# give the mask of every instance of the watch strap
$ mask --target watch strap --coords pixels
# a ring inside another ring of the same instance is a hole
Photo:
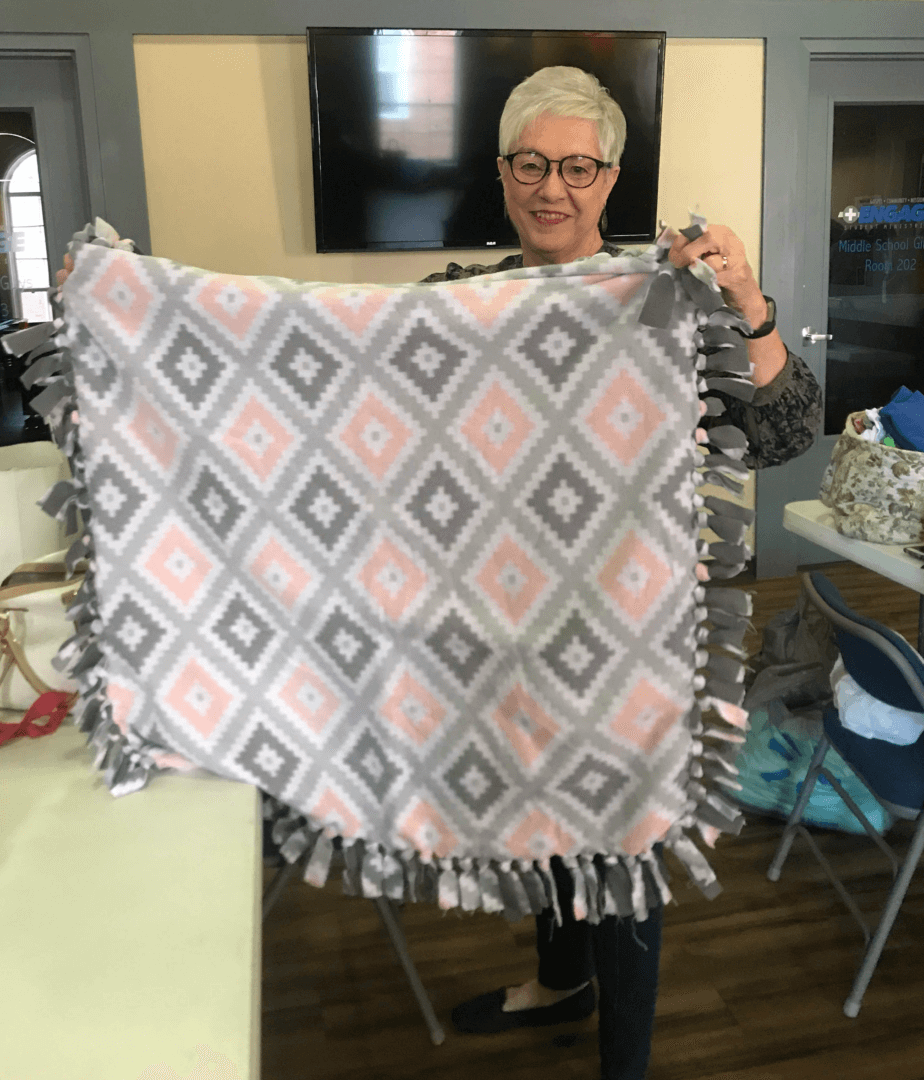
[[[772,298],[765,295],[764,298],[767,305],[767,318],[762,324],[751,333],[743,335],[749,340],[755,340],[769,335],[776,327],[776,307],[775,302]]]

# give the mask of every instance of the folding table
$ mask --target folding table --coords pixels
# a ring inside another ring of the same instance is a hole
[[[924,564],[903,552],[904,544],[889,545],[872,543],[844,536],[835,530],[833,513],[819,499],[788,503],[784,508],[783,524],[786,529],[916,592],[920,595],[917,649],[924,654]]]
[[[241,1080],[258,1080],[260,1055],[262,836],[260,793],[253,787],[203,773],[161,777],[140,792],[114,799],[94,768],[85,737],[67,720],[55,733],[36,739],[20,737],[0,747],[0,963],[3,1010],[0,1026],[0,1073],[11,1080],[131,1080],[194,1075],[199,1045],[229,1061]]]

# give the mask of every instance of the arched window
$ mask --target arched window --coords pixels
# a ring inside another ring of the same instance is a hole
[[[0,179],[0,189],[4,202],[4,217],[8,227],[6,242],[8,246],[11,292],[16,317],[32,322],[46,321],[52,317],[46,291],[50,284],[45,232],[37,158],[35,150],[29,150],[13,161],[5,176]]]

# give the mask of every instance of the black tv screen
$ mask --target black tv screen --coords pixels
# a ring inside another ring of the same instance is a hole
[[[522,79],[544,66],[577,66],[595,75],[625,111],[628,132],[619,178],[608,201],[606,238],[619,243],[651,239],[655,234],[665,33],[309,28],[308,37],[317,251],[324,252],[518,247],[517,235],[505,217],[497,166],[499,119],[508,94]]]

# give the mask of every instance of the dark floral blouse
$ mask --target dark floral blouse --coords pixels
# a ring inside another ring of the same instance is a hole
[[[758,389],[750,404],[719,394],[726,406],[726,416],[714,419],[716,423],[730,422],[742,429],[748,437],[750,449],[744,460],[752,468],[761,469],[781,464],[804,453],[813,443],[820,425],[822,412],[822,395],[817,380],[801,358],[788,350],[786,365],[772,382]],[[522,268],[522,254],[508,256],[494,265],[472,264],[464,267],[455,263],[449,263],[445,272],[434,273],[423,279],[426,283],[456,280]],[[617,246],[605,242],[601,250],[615,256],[621,252]]]

